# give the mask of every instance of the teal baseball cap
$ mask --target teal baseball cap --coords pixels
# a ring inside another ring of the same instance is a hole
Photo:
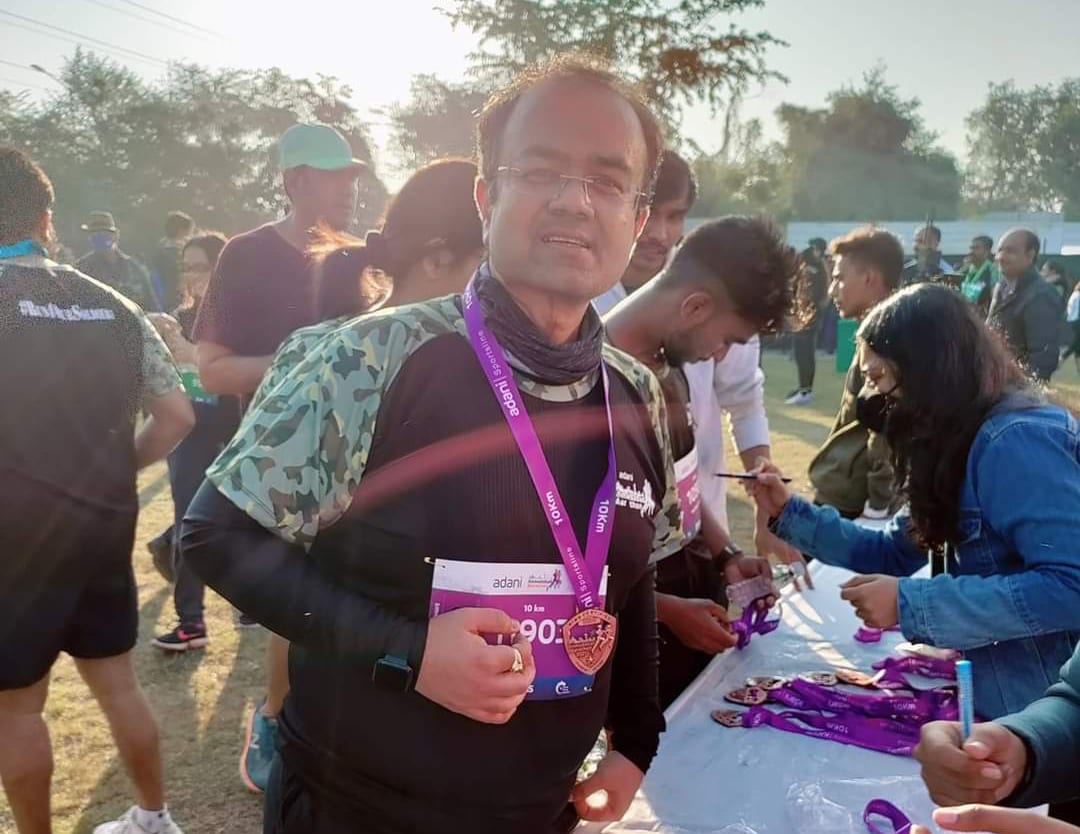
[[[330,125],[319,123],[299,123],[286,130],[279,142],[279,162],[282,170],[303,166],[330,171],[367,167],[364,162],[353,157],[352,149],[345,137]]]

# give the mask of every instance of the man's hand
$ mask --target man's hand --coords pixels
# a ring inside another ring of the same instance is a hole
[[[961,805],[969,803],[996,804],[1010,795],[1021,780],[1026,767],[1027,751],[1021,739],[1004,727],[993,723],[975,723],[970,739],[964,743],[961,724],[953,722],[932,722],[922,728],[920,742],[913,754],[922,767],[922,777],[933,800],[940,805]]]
[[[692,649],[710,654],[717,654],[736,645],[737,637],[726,627],[729,621],[726,610],[712,599],[686,599],[666,594],[657,594],[658,619],[672,631],[682,644]]]
[[[602,760],[593,776],[576,785],[571,794],[578,816],[585,821],[616,821],[622,818],[628,809],[644,777],[643,773],[628,759],[615,751],[611,751]],[[592,802],[588,801],[590,797],[595,797]]]
[[[426,646],[415,688],[418,693],[447,709],[481,722],[498,724],[507,723],[523,700],[535,677],[536,671],[529,642],[520,632],[520,626],[501,610],[484,608],[463,608],[436,617],[429,622]],[[513,636],[513,645],[490,646],[481,634],[499,634]],[[515,660],[514,648],[520,652],[525,667],[522,672],[510,672]]]
[[[729,585],[761,576],[769,578],[771,583],[772,569],[768,560],[760,557],[743,555],[731,558],[725,563],[723,568],[725,579]],[[776,595],[771,595],[765,599],[765,607],[770,607],[776,603]]]
[[[783,565],[793,566],[794,576],[794,585],[796,590],[801,590],[799,581],[800,575],[805,579],[807,588],[813,589],[814,585],[801,552],[783,541],[768,528],[769,515],[759,510],[757,514],[754,537],[755,550],[761,557],[773,556]]]
[[[969,805],[960,807],[939,808],[934,813],[934,822],[945,831],[982,832],[986,834],[1080,834],[1080,828],[1063,822],[1046,817],[1039,813],[1028,810],[995,807],[986,805]],[[926,827],[916,825],[911,828],[911,834],[932,834]]]
[[[858,617],[868,626],[880,629],[888,629],[899,623],[898,596],[898,578],[890,576],[873,574],[853,577],[841,586],[841,597],[852,604]]]

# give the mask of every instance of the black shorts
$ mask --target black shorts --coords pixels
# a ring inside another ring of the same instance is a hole
[[[135,512],[112,512],[49,496],[49,501],[39,495],[33,506],[19,501],[20,507],[0,507],[0,691],[28,687],[46,675],[62,651],[76,658],[96,659],[121,655],[135,646],[138,622],[137,590],[131,560],[136,518]]]

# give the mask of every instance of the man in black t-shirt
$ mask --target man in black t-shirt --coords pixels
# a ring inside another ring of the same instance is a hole
[[[193,338],[197,345],[199,380],[210,394],[239,396],[245,407],[264,376],[279,345],[294,330],[316,323],[315,296],[306,251],[311,231],[321,223],[338,232],[347,228],[354,218],[358,197],[358,179],[367,166],[355,157],[347,140],[329,124],[296,124],[282,135],[278,148],[284,188],[290,204],[288,216],[232,238],[221,253],[196,321]],[[267,653],[267,694],[248,719],[239,772],[246,786],[256,793],[265,789],[274,755],[276,719],[288,689],[288,643],[272,634]],[[258,625],[247,613],[240,615],[240,627]]]
[[[290,640],[290,692],[281,715],[280,760],[267,795],[265,832],[353,832],[406,832],[550,834],[572,794],[578,814],[597,821],[622,817],[656,751],[663,720],[657,697],[653,561],[680,547],[681,525],[662,392],[647,368],[607,345],[590,301],[618,281],[647,216],[648,194],[663,143],[659,123],[636,94],[602,68],[565,60],[524,77],[489,100],[478,126],[482,174],[476,189],[490,254],[466,295],[365,315],[334,330],[251,411],[189,508],[183,535],[184,554],[212,587]],[[607,719],[613,747],[592,777],[575,787],[575,775]],[[574,631],[575,606],[587,620],[618,629],[615,645]],[[580,559],[559,545],[569,535],[585,553],[585,581],[563,586]],[[473,599],[465,608],[441,607],[434,590]],[[520,430],[525,420],[539,445],[519,447]],[[600,591],[584,603],[578,592],[596,586]],[[579,673],[559,677],[571,659]]]
[[[796,262],[780,234],[769,222],[736,216],[699,225],[685,240],[668,268],[612,311],[604,320],[610,342],[650,366],[659,378],[665,396],[669,429],[677,473],[685,539],[681,551],[662,560],[657,567],[657,615],[660,625],[660,696],[665,709],[707,665],[712,656],[736,644],[724,607],[723,585],[772,573],[767,560],[745,556],[699,498],[696,444],[684,364],[711,359],[722,361],[732,344],[743,344],[760,332],[775,331],[789,309]]]
[[[0,774],[18,831],[49,831],[49,793],[53,761],[43,713],[51,668],[61,652],[68,653],[108,718],[123,763],[135,785],[137,803],[120,820],[97,827],[96,834],[180,834],[165,808],[157,725],[136,680],[131,655],[138,623],[137,591],[130,561],[138,509],[136,470],[165,457],[194,425],[194,414],[164,344],[139,307],[116,291],[46,257],[45,244],[51,241],[53,188],[43,172],[18,150],[0,147],[0,356],[0,389],[5,393],[0,421]],[[140,408],[149,415],[136,433],[133,422]]]

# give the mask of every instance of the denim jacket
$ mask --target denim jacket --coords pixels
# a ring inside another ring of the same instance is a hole
[[[973,665],[976,712],[987,719],[1023,709],[1053,684],[1080,637],[1080,425],[1062,408],[1040,404],[1033,407],[996,411],[981,426],[971,446],[961,492],[959,530],[948,573],[929,579],[901,578],[898,591],[899,623],[907,640],[963,651]],[[927,564],[927,553],[917,548],[906,535],[909,515],[905,507],[883,531],[868,530],[841,518],[836,511],[794,496],[772,527],[779,536],[820,561],[866,574],[876,573],[908,577]]]

